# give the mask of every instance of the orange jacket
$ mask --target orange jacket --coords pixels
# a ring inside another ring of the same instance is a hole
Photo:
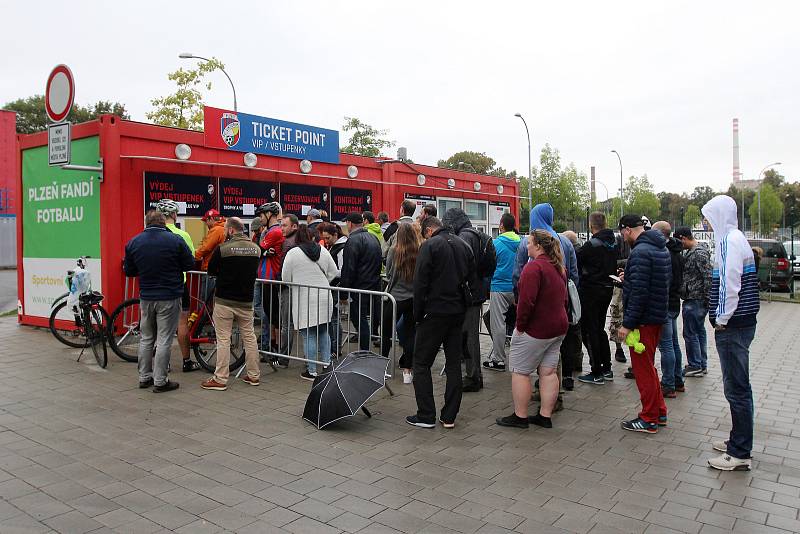
[[[209,262],[212,255],[217,246],[221,245],[225,240],[224,219],[216,222],[212,228],[210,229],[198,248],[195,250],[195,259],[202,261],[201,268],[202,271],[207,271]]]

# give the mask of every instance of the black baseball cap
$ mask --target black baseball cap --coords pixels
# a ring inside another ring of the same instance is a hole
[[[645,225],[644,224],[641,215],[631,214],[627,214],[620,218],[619,222],[618,227],[621,230],[625,228],[633,228]]]
[[[685,238],[693,239],[693,235],[691,230],[692,229],[686,226],[682,226],[675,229],[673,235],[676,239]]]
[[[355,212],[350,212],[345,216],[344,221],[349,222],[355,224],[363,224],[364,219],[361,213]]]

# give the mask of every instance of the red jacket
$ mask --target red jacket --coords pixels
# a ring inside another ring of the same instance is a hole
[[[219,220],[210,229],[198,248],[195,251],[195,258],[202,262],[201,267],[201,271],[207,271],[210,259],[216,247],[225,242],[225,220]]]
[[[541,255],[533,261],[527,263],[522,272],[519,283],[519,295],[517,311],[516,329],[538,339],[549,339],[565,335],[568,329],[568,322],[566,310],[567,296],[566,275],[561,273],[553,266],[545,255]]]
[[[281,230],[280,225],[276,223],[270,227],[262,235],[259,245],[262,251],[262,256],[258,270],[258,279],[276,280],[280,278],[283,256],[283,244],[285,239]]]

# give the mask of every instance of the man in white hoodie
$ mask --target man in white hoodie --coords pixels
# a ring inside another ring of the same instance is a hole
[[[715,330],[715,340],[723,378],[724,394],[730,405],[732,428],[728,440],[713,442],[713,448],[724,454],[708,460],[709,467],[726,471],[751,469],[754,418],[753,397],[749,377],[749,348],[755,334],[759,303],[758,280],[753,254],[747,239],[737,226],[737,205],[730,196],[718,195],[703,206],[702,213],[714,232],[715,243],[714,264],[712,274],[712,285],[709,297],[709,318]]]

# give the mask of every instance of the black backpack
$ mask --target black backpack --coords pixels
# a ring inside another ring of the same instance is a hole
[[[479,278],[491,278],[494,274],[496,267],[496,254],[492,239],[488,234],[473,228],[466,228],[461,232],[470,232],[477,236],[479,241],[478,253],[475,261]]]

